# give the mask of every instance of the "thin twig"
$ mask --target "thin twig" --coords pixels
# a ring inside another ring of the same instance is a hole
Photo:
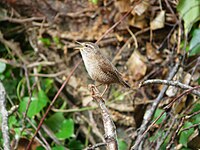
[[[57,138],[51,129],[49,129],[47,125],[43,124],[42,127],[42,128],[51,139],[58,145],[63,145]],[[39,132],[38,131],[38,133],[39,133]]]
[[[45,61],[41,61],[43,62],[35,62],[27,65],[27,68],[32,68],[38,66],[52,66],[56,64],[55,62]]]
[[[43,135],[39,130],[38,133],[42,141],[41,142],[43,141],[46,145],[45,144],[45,149],[50,150],[51,148],[47,141],[46,140]],[[35,130],[37,129],[37,128],[28,117],[26,119]],[[43,145],[44,145],[44,144],[43,143]]]
[[[8,60],[1,58],[0,57],[0,62],[11,65],[11,66],[18,67],[22,67],[22,65],[12,60]]]
[[[57,98],[65,86],[68,82],[72,75],[74,73],[76,69],[82,61],[83,60],[79,60],[79,61],[74,67],[66,79],[65,82],[64,82],[59,90],[50,104],[41,120],[40,121],[36,131],[35,132],[28,145],[26,148],[26,150],[30,150],[30,147],[34,139],[37,134],[37,133],[41,127],[44,121],[44,120],[46,117],[48,113],[52,107]]]
[[[171,139],[169,144],[167,145],[166,149],[169,150],[174,142],[176,136],[183,125],[184,121],[184,118],[182,118],[181,121],[180,121],[178,126],[172,137],[172,139]]]
[[[103,34],[96,42],[97,43],[99,43],[100,39],[101,40],[110,32],[124,20],[131,12],[135,6],[141,2],[141,0],[139,0],[139,1],[135,3],[131,9],[129,9],[129,10],[125,15],[121,17],[121,19],[117,22]]]
[[[128,16],[133,9],[132,7],[123,17],[122,15],[122,18],[117,22],[103,34],[96,42],[97,43],[99,43],[100,39],[101,40],[110,32],[118,25]]]
[[[27,84],[28,92],[29,95],[28,100],[25,111],[23,114],[22,123],[22,128],[20,130],[20,137],[21,137],[22,134],[26,127],[26,123],[25,123],[27,116],[28,111],[31,103],[32,92],[31,91],[30,83],[28,75],[28,71],[25,65],[23,67],[25,72],[25,76]],[[17,149],[20,138],[19,138],[17,138],[16,143],[14,149]]]
[[[62,75],[67,73],[69,71],[65,70],[63,71],[61,71],[56,73],[48,74],[43,74],[39,73],[35,74],[37,73],[31,74],[30,75],[30,76],[43,77],[54,78]]]
[[[3,21],[7,21],[15,23],[22,23],[36,21],[44,20],[46,18],[44,17],[34,17],[21,19],[15,18],[5,17],[4,16]]]
[[[146,112],[144,116],[143,122],[140,128],[140,130],[138,134],[138,136],[136,140],[134,145],[131,148],[131,150],[135,150],[138,149],[143,138],[143,133],[147,130],[149,123],[150,123],[154,113],[163,96],[166,91],[168,87],[168,85],[164,85],[163,89],[161,91],[157,97],[152,105],[152,107],[148,110]],[[170,73],[167,79],[167,80],[171,80],[173,78],[177,71],[179,67],[179,63],[176,63],[176,64]]]
[[[27,66],[24,66],[25,76],[27,84],[28,92],[29,96],[28,103],[27,102],[25,113],[24,112],[23,124],[25,127],[25,121],[27,116],[28,110],[30,106],[32,94],[32,90],[31,90],[29,78],[28,71],[26,67]]]
[[[95,148],[98,148],[102,146],[106,146],[106,143],[100,143],[96,144],[86,149],[89,150],[95,150]]]
[[[184,117],[187,119],[189,119],[193,117],[198,114],[200,114],[200,110],[198,111],[193,113],[193,114],[186,116]]]
[[[24,64],[28,64],[27,60],[22,56],[22,52],[20,47],[19,44],[20,43],[9,41],[4,39],[3,36],[2,32],[0,30],[0,42],[11,49],[12,49],[13,53],[15,53],[23,63]]]
[[[84,111],[93,110],[97,108],[97,106],[93,106],[95,107],[87,107],[79,108],[65,109],[58,109],[52,108],[51,110],[55,112],[69,113],[70,111],[70,113],[73,112],[80,112]]]
[[[191,89],[186,90],[178,96],[171,101],[168,105],[164,107],[165,110],[169,110],[169,107],[170,109],[172,105],[178,100],[185,95],[190,94],[188,93],[192,93],[192,91],[197,89],[200,88],[200,86],[195,86],[197,87],[194,87]]]
[[[181,130],[180,132],[182,132],[190,129],[196,127],[200,125],[200,123],[196,124],[195,124]]]
[[[164,110],[150,125],[148,127],[140,137],[135,143],[133,147],[131,147],[131,150],[135,150],[136,145],[140,146],[139,145],[140,143],[143,138],[150,129],[162,116],[165,112]]]
[[[160,148],[171,132],[171,131],[173,127],[176,122],[177,118],[176,120],[175,116],[170,124],[170,127],[168,128],[166,133],[165,133],[164,137],[160,138],[162,139],[157,143],[155,150],[159,150],[162,148]]]
[[[1,82],[0,80],[0,110],[2,118],[2,123],[1,128],[2,126],[3,143],[4,150],[10,150],[10,139],[9,134],[8,119],[8,113],[6,109],[6,97],[5,99],[6,92],[4,87],[2,83]]]
[[[163,84],[171,86],[175,86],[180,88],[184,90],[190,89],[194,88],[190,86],[179,82],[180,81],[172,81],[157,79],[150,79],[152,80],[147,80],[141,83],[140,82],[140,86],[142,86],[150,84]],[[192,93],[200,97],[200,92],[196,90],[193,90]]]

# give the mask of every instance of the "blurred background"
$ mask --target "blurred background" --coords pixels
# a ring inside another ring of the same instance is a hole
[[[89,76],[86,71],[83,62],[78,66],[74,73],[70,75],[72,70],[82,58],[79,52],[74,50],[77,45],[74,41],[85,42],[95,42],[100,39],[98,43],[101,51],[118,69],[122,74],[123,78],[131,85],[131,89],[127,89],[119,85],[112,85],[104,96],[106,105],[116,126],[120,150],[130,149],[136,139],[146,111],[150,109],[155,100],[163,88],[163,84],[151,84],[139,88],[139,83],[149,79],[166,79],[178,63],[178,67],[171,79],[194,87],[199,85],[200,61],[200,31],[199,27],[200,13],[200,0],[194,0],[152,0],[28,0],[1,0],[0,5],[0,78],[6,90],[7,104],[6,108],[10,112],[8,121],[11,144],[12,149],[23,149],[27,146],[48,106],[65,80],[70,77],[69,81],[62,91],[45,119],[43,124],[32,145],[32,149],[40,150],[44,149],[63,150],[61,149],[80,150],[104,141],[104,131],[100,111],[96,102],[92,100],[88,84],[96,84]],[[142,149],[186,149],[200,149],[199,123],[200,113],[199,97],[191,94],[182,97],[166,112],[160,118],[151,128],[144,141]],[[160,115],[167,104],[184,91],[171,86],[163,93],[162,98],[155,109],[155,114],[150,118],[151,122]],[[113,25],[120,22],[112,31],[104,35]],[[0,143],[2,149],[3,139],[1,134]],[[98,90],[103,91],[104,86],[100,86]],[[188,118],[184,116],[194,115]]]

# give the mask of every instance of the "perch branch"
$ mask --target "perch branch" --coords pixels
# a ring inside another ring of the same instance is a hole
[[[92,95],[93,99],[97,101],[98,105],[101,110],[101,114],[103,122],[104,129],[105,133],[105,139],[107,147],[107,150],[118,150],[118,144],[117,139],[116,128],[114,123],[113,120],[112,120],[104,102],[104,101],[100,95],[99,90],[98,92],[97,88],[93,87],[91,88],[92,92]]]

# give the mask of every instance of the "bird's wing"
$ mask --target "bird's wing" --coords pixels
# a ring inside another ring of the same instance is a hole
[[[130,85],[125,81],[124,80],[122,77],[122,75],[117,69],[108,59],[101,55],[103,57],[99,60],[101,60],[99,65],[100,65],[102,71],[106,74],[116,82],[117,82],[126,87],[130,88]]]
[[[99,55],[100,60],[99,58],[100,62],[99,60],[99,65],[102,71],[111,78],[117,82],[118,80],[119,82],[118,72],[115,71],[117,70],[115,66],[113,66],[109,60],[105,57],[101,55],[100,57]]]

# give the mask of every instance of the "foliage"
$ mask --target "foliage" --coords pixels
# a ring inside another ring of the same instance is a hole
[[[190,0],[189,4],[187,0],[180,0],[178,5],[177,8],[180,14],[184,21],[185,34],[186,33],[187,35],[190,31],[194,23],[198,21],[199,19],[200,21],[200,1],[198,0]]]
[[[195,29],[193,32],[191,41],[190,42],[190,48],[189,55],[192,56],[200,54],[200,37],[199,39],[200,33],[200,29]]]
[[[128,149],[128,146],[126,142],[122,139],[118,139],[119,150],[124,150]]]

